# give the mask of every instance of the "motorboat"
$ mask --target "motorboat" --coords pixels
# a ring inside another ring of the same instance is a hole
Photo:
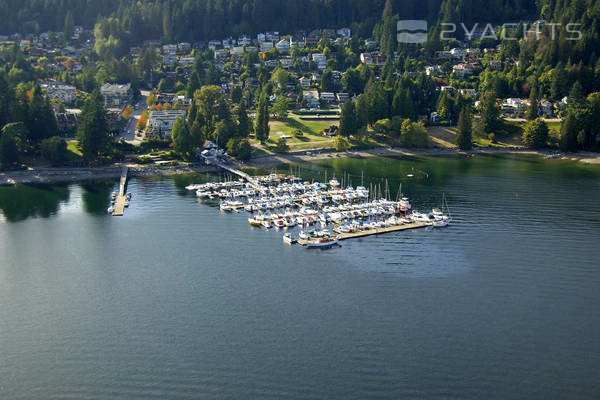
[[[292,237],[290,233],[287,233],[283,235],[283,242],[291,245],[297,243],[297,241],[296,239]]]
[[[249,225],[257,227],[260,227],[262,222],[262,221],[259,220],[255,218],[248,218],[248,221]]]

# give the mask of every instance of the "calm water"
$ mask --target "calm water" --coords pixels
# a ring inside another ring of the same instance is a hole
[[[600,399],[600,169],[570,162],[480,157],[475,159],[335,160],[318,166],[302,165],[306,179],[324,177],[324,165],[340,179],[348,172],[353,184],[384,185],[386,176],[394,196],[399,184],[417,207],[438,206],[445,192],[456,224],[446,229],[401,232],[342,243],[343,247],[329,251],[313,251],[283,245],[280,233],[250,229],[244,214],[227,215],[199,202],[182,188],[196,177],[161,180],[134,180],[128,185],[134,201],[122,219],[104,215],[114,181],[61,186],[0,188],[0,399],[479,399]]]

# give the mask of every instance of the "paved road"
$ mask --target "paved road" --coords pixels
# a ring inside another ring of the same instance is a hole
[[[134,104],[134,112],[132,116],[125,126],[124,131],[121,131],[115,140],[124,140],[131,143],[135,144],[139,144],[143,139],[143,137],[136,137],[136,127],[137,123],[140,118],[142,113],[146,108],[146,96],[142,94],[138,103]]]

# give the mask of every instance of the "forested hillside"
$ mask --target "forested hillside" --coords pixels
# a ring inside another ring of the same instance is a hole
[[[334,27],[359,22],[371,24],[380,17],[385,1],[381,0],[137,0],[0,0],[0,13],[3,17],[0,33],[29,32],[35,33],[47,30],[63,31],[67,12],[72,13],[75,24],[91,27],[100,17],[112,15],[121,21],[122,27],[136,37],[149,36],[154,38],[198,40],[244,33],[253,33],[264,30],[283,30],[306,29],[314,27]],[[433,23],[439,18],[444,21],[479,22],[495,22],[535,15],[538,9],[535,0],[396,0],[392,2],[393,9],[404,19],[413,18],[426,19]]]

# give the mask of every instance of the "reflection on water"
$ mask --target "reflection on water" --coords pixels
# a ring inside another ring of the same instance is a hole
[[[56,214],[58,212],[60,203],[69,201],[70,191],[68,185],[19,185],[21,184],[10,187],[0,187],[0,209],[6,221],[11,222],[16,222],[24,220],[30,217],[41,217],[46,218]]]

